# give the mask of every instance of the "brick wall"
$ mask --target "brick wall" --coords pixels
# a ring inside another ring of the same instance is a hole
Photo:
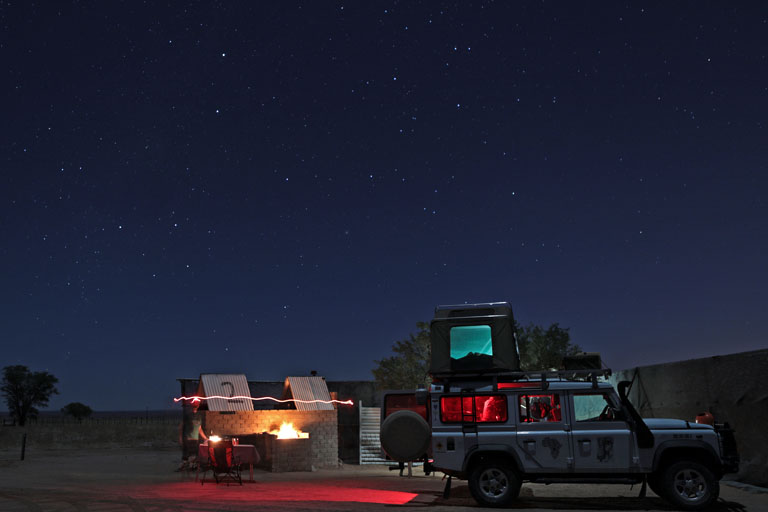
[[[309,471],[313,470],[312,439],[311,435],[309,439],[275,439],[271,442],[273,447],[272,452],[273,457],[271,471],[276,472]]]
[[[294,428],[310,434],[312,449],[312,464],[314,468],[333,467],[338,466],[338,423],[336,410],[310,411],[286,410],[254,410],[223,414],[215,411],[206,411],[205,416],[205,432],[220,435],[238,436],[260,433],[278,429],[283,421],[293,423]]]

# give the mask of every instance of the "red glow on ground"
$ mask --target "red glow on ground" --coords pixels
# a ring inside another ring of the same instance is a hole
[[[205,400],[216,399],[235,400],[246,399],[254,401],[259,401],[268,400],[280,403],[287,403],[291,402],[296,403],[320,403],[331,404],[335,403],[341,405],[354,405],[353,400],[347,400],[343,401],[337,400],[325,400],[315,399],[311,400],[291,399],[277,399],[273,397],[261,397],[239,396],[233,396],[231,397],[215,395],[206,397],[202,396],[178,397],[173,399],[174,402],[187,401],[194,403]]]
[[[336,482],[325,484],[301,482],[244,482],[243,486],[235,485],[228,486],[207,481],[204,485],[191,481],[133,487],[121,490],[137,500],[161,500],[175,502],[190,502],[215,505],[228,504],[262,504],[266,502],[351,502],[396,505],[404,505],[419,495],[414,493],[348,486]]]

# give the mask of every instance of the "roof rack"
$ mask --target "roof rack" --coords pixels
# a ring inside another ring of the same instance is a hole
[[[495,388],[500,382],[524,381],[529,382],[540,381],[543,390],[549,388],[549,380],[591,382],[593,388],[597,388],[598,378],[609,378],[612,374],[612,369],[598,369],[560,370],[511,371],[507,372],[479,372],[458,374],[454,373],[444,373],[432,374],[433,378],[447,385],[452,382],[468,381],[491,378]]]

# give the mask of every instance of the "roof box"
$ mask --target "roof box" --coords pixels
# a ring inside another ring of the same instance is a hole
[[[601,354],[597,352],[581,352],[581,353],[565,356],[562,358],[562,368],[565,370],[602,370]]]
[[[435,316],[431,323],[431,350],[430,373],[434,375],[464,373],[494,373],[520,370],[518,349],[516,344],[513,315],[511,305],[506,302],[470,304],[439,306],[435,309]]]

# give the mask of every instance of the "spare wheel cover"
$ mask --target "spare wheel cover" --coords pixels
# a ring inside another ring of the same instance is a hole
[[[411,410],[402,410],[390,414],[381,425],[380,432],[381,446],[390,458],[399,462],[405,462],[418,459],[428,452],[431,438],[431,431],[429,426],[422,416]]]

